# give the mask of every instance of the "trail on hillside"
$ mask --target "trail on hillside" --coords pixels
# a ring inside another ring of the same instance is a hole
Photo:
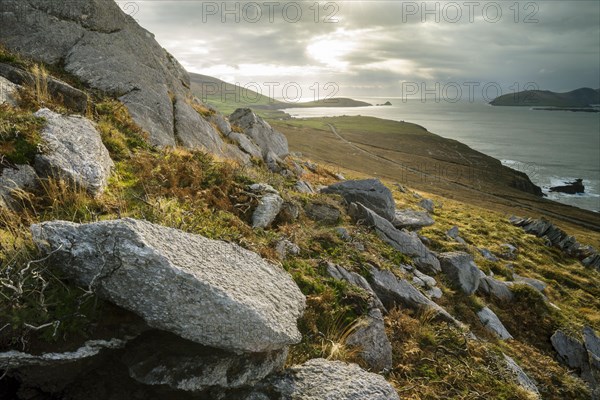
[[[576,218],[569,217],[541,208],[535,206],[529,203],[525,203],[521,201],[516,197],[512,196],[499,196],[492,193],[482,191],[470,186],[438,176],[433,177],[431,174],[408,166],[402,163],[384,156],[379,155],[363,148],[351,142],[342,136],[337,130],[333,124],[327,123],[331,131],[340,141],[354,149],[366,155],[371,158],[386,162],[418,175],[434,178],[438,180],[444,180],[447,184],[462,188],[480,195],[492,197],[501,203],[505,203],[506,201],[510,201],[525,209],[554,217],[561,220],[579,225],[596,231],[600,231],[600,225],[592,222]],[[371,146],[366,144],[360,143],[365,146]]]

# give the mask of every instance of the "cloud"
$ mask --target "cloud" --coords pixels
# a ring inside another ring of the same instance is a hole
[[[404,81],[425,82],[497,82],[503,87],[534,82],[541,88],[553,90],[568,90],[583,86],[600,87],[600,1],[533,1],[507,2],[467,2],[347,1],[318,3],[294,1],[255,2],[137,1],[139,12],[134,16],[141,25],[155,34],[158,41],[181,61],[188,70],[242,82],[278,81],[283,84],[293,81],[307,87],[316,83],[337,82],[342,96],[395,95]]]

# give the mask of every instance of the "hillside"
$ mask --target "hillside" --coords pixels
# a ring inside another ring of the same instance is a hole
[[[491,105],[498,106],[521,106],[564,107],[570,108],[587,107],[600,104],[600,89],[582,88],[563,93],[558,93],[550,91],[537,90],[525,91],[502,95],[490,102]]]
[[[151,36],[107,0],[77,0],[65,5],[49,0],[24,0],[6,4],[5,28],[0,34],[0,399],[21,400],[247,400],[330,399],[334,400],[467,399],[598,399],[600,376],[600,240],[598,215],[544,200],[526,175],[502,166],[499,161],[412,124],[362,117],[266,120],[244,106],[225,117],[217,108],[234,108],[228,101],[214,107],[192,96],[186,72]],[[112,84],[150,85],[117,91]],[[99,53],[106,62],[90,65]]]

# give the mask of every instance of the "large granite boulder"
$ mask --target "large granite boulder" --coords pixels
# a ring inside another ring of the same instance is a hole
[[[434,274],[441,271],[440,263],[436,257],[422,242],[416,233],[396,229],[391,223],[360,203],[353,203],[350,208],[349,212],[353,219],[373,228],[380,238],[397,250],[409,256],[413,257],[417,267],[427,273]]]
[[[200,124],[191,105],[190,79],[187,73],[177,60],[160,46],[151,33],[141,27],[112,0],[75,0],[67,2],[48,0],[4,0],[2,4],[2,28],[0,32],[0,42],[10,50],[49,64],[59,65],[89,86],[118,98],[125,104],[136,123],[148,132],[150,144],[161,146],[175,146],[181,138],[191,147],[199,147],[216,154],[226,156],[229,145],[215,135],[215,130],[208,124]]]
[[[304,296],[289,275],[279,267],[265,261],[256,254],[234,244],[217,241],[139,220],[124,219],[85,224],[56,221],[33,225],[31,229],[35,243],[52,258],[56,265],[79,284],[89,287],[102,297],[141,316],[150,326],[177,334],[183,338],[209,346],[237,352],[263,352],[281,349],[302,339],[295,323],[305,308]]]
[[[481,272],[474,262],[472,256],[464,252],[450,252],[446,253],[443,253],[438,256],[443,271],[453,284],[462,290],[465,294],[472,295],[478,289],[481,277]]]
[[[108,179],[114,166],[108,151],[102,141],[101,136],[92,122],[85,118],[78,116],[64,116],[47,109],[42,109],[35,113],[35,116],[45,118],[46,124],[40,135],[44,143],[42,154],[35,156],[35,168],[39,176],[54,176],[62,178],[85,189],[93,195],[97,195],[103,192],[108,183]]]
[[[364,371],[357,364],[350,364],[339,361],[329,361],[322,359],[312,359],[302,365],[291,367],[282,374],[271,378],[264,387],[242,398],[246,400],[282,399],[331,400],[399,400],[399,396],[392,386],[387,382],[383,376]]]
[[[280,159],[284,159],[289,153],[287,140],[285,136],[271,127],[268,123],[258,116],[250,108],[240,108],[230,115],[229,120],[232,125],[235,125],[241,129],[245,135],[252,139],[255,144],[261,149],[263,159],[267,160],[267,156],[272,153]]]
[[[341,195],[348,204],[356,203],[360,203],[388,221],[393,221],[395,217],[395,203],[391,191],[377,179],[368,179],[364,180],[352,180],[339,182],[331,185],[325,188],[321,189],[321,193],[331,193]]]

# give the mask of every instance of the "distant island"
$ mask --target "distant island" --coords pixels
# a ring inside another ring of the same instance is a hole
[[[539,107],[545,108],[533,108],[539,110],[547,110],[578,111],[591,112],[595,111],[600,103],[600,89],[582,88],[563,93],[541,90],[533,90],[501,95],[489,103],[494,106],[516,106]]]
[[[389,101],[384,102],[386,103],[381,104],[377,104],[377,106],[392,106],[392,103]]]

